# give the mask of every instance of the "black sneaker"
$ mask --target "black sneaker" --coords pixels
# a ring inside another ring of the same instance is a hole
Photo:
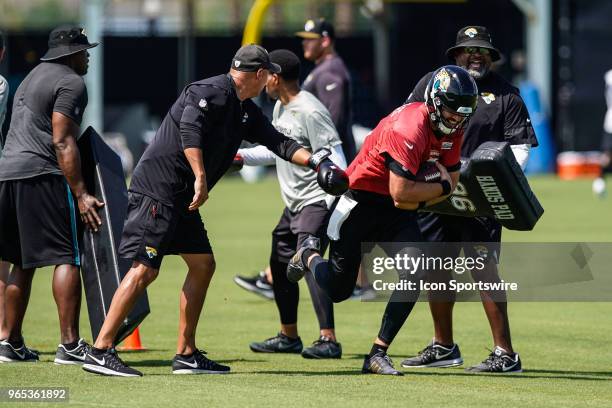
[[[136,377],[144,375],[139,371],[134,369],[126,365],[118,356],[114,348],[103,351],[97,351],[92,347],[88,349],[82,368],[86,371],[97,374],[111,376],[132,377]]]
[[[268,280],[265,271],[261,271],[258,275],[251,277],[246,277],[238,275],[234,277],[234,282],[239,286],[248,291],[270,300],[274,300],[274,294],[273,289],[271,284]]]
[[[332,340],[328,337],[324,336],[320,336],[320,338],[314,342],[310,347],[304,349],[301,354],[303,358],[312,359],[339,359],[342,355],[342,351],[341,344]]]
[[[450,348],[445,347],[433,341],[428,346],[419,352],[417,356],[404,360],[401,364],[402,367],[407,368],[439,367],[438,368],[459,366],[464,363],[457,343]]]
[[[21,347],[15,348],[8,340],[4,340],[0,342],[0,363],[23,362],[38,362],[39,358],[38,353],[35,353],[26,347],[25,342]]]
[[[320,241],[318,237],[310,236],[305,240],[297,251],[292,258],[291,258],[287,268],[287,277],[290,282],[297,282],[302,279],[308,269],[307,266],[303,264],[302,257],[303,253],[308,249],[316,251],[320,251]]]
[[[55,356],[54,363],[58,365],[66,365],[83,364],[87,351],[90,346],[82,337],[78,342],[77,346],[73,349],[69,350],[62,344],[59,344]]]
[[[202,350],[196,350],[191,356],[175,355],[172,361],[172,368],[173,374],[228,374],[230,371],[230,367],[219,364],[212,360],[211,360],[203,355],[207,353]]]
[[[370,357],[367,354],[365,357],[362,370],[362,373],[367,374],[375,374],[386,375],[403,376],[404,374],[394,368],[393,363],[390,357],[384,352],[382,351]]]
[[[489,356],[482,363],[465,369],[467,372],[478,373],[502,373],[506,374],[517,373],[522,373],[522,364],[518,353],[509,353],[501,347],[496,346]]]
[[[294,353],[298,354],[302,352],[303,344],[300,338],[301,337],[293,338],[287,336],[282,333],[278,333],[278,335],[267,339],[262,342],[254,342],[249,345],[250,349],[254,352],[271,353]]]

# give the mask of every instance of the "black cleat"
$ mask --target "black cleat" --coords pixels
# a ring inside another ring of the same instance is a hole
[[[0,363],[34,362],[38,362],[39,358],[38,354],[27,348],[24,343],[21,347],[15,348],[8,340],[4,340],[0,342]]]
[[[325,336],[320,336],[320,338],[314,342],[310,347],[304,349],[301,354],[303,358],[312,359],[339,359],[342,355],[342,351],[341,344]]]
[[[254,352],[269,353],[292,353],[299,354],[303,350],[303,345],[300,337],[292,338],[287,336],[282,333],[278,333],[278,335],[267,339],[262,342],[254,342],[249,345],[250,349]]]
[[[505,374],[522,373],[522,364],[518,353],[509,353],[499,346],[496,346],[489,356],[480,364],[465,369],[465,371],[473,373],[501,373]]]
[[[173,374],[228,374],[230,371],[230,367],[216,363],[216,362],[205,357],[206,352],[202,350],[197,350],[189,356],[176,354],[172,361],[172,370]]]
[[[391,359],[386,352],[382,351],[370,357],[366,355],[363,364],[362,373],[367,374],[375,374],[386,375],[403,376],[404,374],[393,367],[393,363]]]
[[[86,353],[90,346],[82,337],[78,342],[78,344],[73,350],[68,350],[63,344],[59,344],[55,356],[54,363],[58,365],[66,365],[83,364],[85,359]]]
[[[126,365],[118,356],[114,348],[106,350],[98,351],[92,347],[88,349],[82,368],[86,371],[97,374],[110,376],[131,377],[138,377],[144,375],[139,371],[134,369]]]
[[[433,341],[428,346],[419,352],[417,356],[404,360],[401,364],[402,367],[407,368],[412,368],[435,367],[441,368],[458,366],[464,363],[458,346],[459,345],[455,344],[449,348],[443,346]]]
[[[318,237],[310,236],[305,240],[297,251],[293,256],[290,261],[287,268],[287,277],[289,281],[295,283],[302,279],[308,269],[304,263],[302,257],[305,251],[308,250],[320,251],[320,241]]]
[[[263,297],[269,300],[274,300],[274,295],[273,288],[271,284],[268,280],[265,271],[261,271],[258,275],[251,277],[246,277],[238,275],[234,277],[234,282],[239,286],[248,291]]]

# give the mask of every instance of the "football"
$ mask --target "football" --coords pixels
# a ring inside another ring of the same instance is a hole
[[[422,164],[419,169],[416,175],[416,181],[421,182],[438,182],[441,178],[441,174],[434,162],[429,161]]]

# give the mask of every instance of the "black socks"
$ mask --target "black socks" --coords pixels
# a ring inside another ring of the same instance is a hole
[[[74,350],[78,345],[78,340],[70,343],[62,343],[62,344],[66,350]]]
[[[381,352],[386,353],[388,349],[388,346],[384,346],[374,343],[372,347],[368,356],[370,358],[376,354],[380,353]]]

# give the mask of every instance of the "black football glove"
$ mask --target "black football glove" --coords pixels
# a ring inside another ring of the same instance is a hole
[[[317,181],[320,187],[327,193],[336,196],[342,195],[347,191],[349,184],[349,180],[344,170],[335,165],[329,158],[331,152],[327,149],[320,149],[312,155],[308,162],[308,167],[317,172]]]

